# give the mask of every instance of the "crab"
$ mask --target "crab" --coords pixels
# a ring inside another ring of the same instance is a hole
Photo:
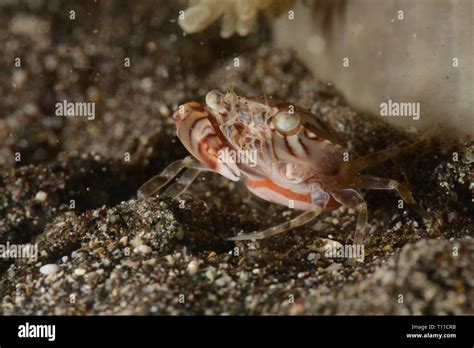
[[[358,216],[353,241],[355,245],[362,245],[367,224],[367,205],[361,193],[361,189],[380,190],[393,190],[431,226],[433,220],[424,208],[415,201],[407,184],[390,179],[360,174],[366,169],[408,151],[418,148],[422,141],[406,146],[397,146],[360,157],[348,150],[335,131],[317,115],[290,103],[259,97],[241,97],[232,91],[224,93],[213,89],[206,96],[206,104],[191,102],[181,105],[172,116],[176,129],[177,136],[191,155],[168,165],[159,175],[153,177],[139,188],[138,197],[143,198],[151,196],[161,191],[165,195],[177,197],[185,191],[202,171],[215,172],[233,181],[243,182],[250,192],[267,201],[303,211],[291,220],[262,230],[235,236],[229,239],[235,241],[260,239],[280,234],[311,222],[324,211],[331,211],[343,206],[357,210]],[[248,160],[251,156],[222,156],[231,153],[254,153],[253,162]],[[163,189],[178,175],[176,182]]]

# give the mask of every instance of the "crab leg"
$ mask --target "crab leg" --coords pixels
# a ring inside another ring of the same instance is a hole
[[[400,197],[416,212],[429,224],[434,220],[431,217],[423,207],[418,203],[414,199],[411,192],[408,187],[405,183],[401,183],[394,180],[388,179],[369,176],[360,176],[355,184],[362,189],[383,190],[395,190]]]
[[[196,178],[200,174],[201,170],[193,168],[187,168],[177,181],[168,187],[162,194],[172,197],[177,197],[187,190],[188,188]]]
[[[348,207],[359,211],[358,216],[356,227],[356,230],[354,236],[354,245],[362,245],[365,231],[367,224],[367,205],[364,200],[360,193],[353,189],[347,189],[331,193],[335,199],[340,203]]]
[[[170,182],[173,178],[177,176],[179,172],[185,168],[190,168],[198,170],[209,170],[206,166],[198,161],[192,156],[189,156],[181,160],[178,160],[173,162],[164,169],[160,174],[155,176],[150,179],[145,183],[138,189],[137,194],[138,198],[144,198],[149,197],[156,193],[163,187]],[[186,177],[189,180],[192,175],[188,173]],[[185,188],[186,189],[195,177],[194,177]],[[169,191],[173,193],[177,191]],[[182,181],[181,184],[182,184],[186,181]]]
[[[370,167],[372,167],[390,159],[416,152],[424,147],[431,142],[433,138],[441,132],[441,127],[434,127],[420,136],[420,140],[412,144],[406,145],[406,141],[401,142],[393,147],[375,152],[355,159],[347,164],[343,171],[355,173],[358,173]]]
[[[305,224],[311,221],[319,215],[324,209],[329,201],[330,196],[326,192],[320,191],[315,191],[311,193],[312,201],[312,209],[305,212],[294,218],[293,219],[270,228],[260,231],[248,234],[244,234],[230,238],[228,239],[234,241],[246,240],[261,239],[278,234],[283,233],[293,228],[295,228]]]

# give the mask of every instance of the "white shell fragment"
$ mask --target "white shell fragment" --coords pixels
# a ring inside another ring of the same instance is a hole
[[[196,260],[192,260],[187,266],[187,270],[190,275],[196,274],[199,268],[199,265],[197,261]]]
[[[36,195],[35,194],[35,199],[38,201],[42,202],[46,201],[47,197],[47,193],[43,191],[38,191]]]
[[[135,252],[144,254],[148,254],[152,252],[151,246],[150,248],[149,246],[142,244],[144,245],[140,245],[134,249]]]
[[[78,276],[83,276],[86,272],[86,270],[82,268],[78,268],[74,270],[74,274]]]
[[[59,266],[55,264],[48,264],[41,266],[39,270],[40,272],[41,273],[45,275],[51,275],[59,271]]]

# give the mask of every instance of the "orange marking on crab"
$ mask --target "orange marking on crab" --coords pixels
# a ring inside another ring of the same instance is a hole
[[[292,191],[291,190],[280,186],[268,179],[264,180],[247,180],[246,183],[247,188],[256,195],[263,199],[269,200],[275,203],[283,204],[285,203],[279,201],[276,196],[266,195],[258,191],[259,188],[265,188],[272,192],[280,195],[284,197],[288,200],[287,205],[289,200],[292,200],[296,202],[295,207],[296,209],[305,210],[309,210],[311,207],[311,194],[303,194]],[[326,206],[325,211],[331,211],[339,208],[342,205],[338,202],[331,196]]]
[[[298,200],[296,201],[311,203],[311,198],[310,194],[301,194],[279,186],[269,179],[258,181],[246,180],[247,187],[254,189],[261,187],[265,187],[286,197],[292,200]]]

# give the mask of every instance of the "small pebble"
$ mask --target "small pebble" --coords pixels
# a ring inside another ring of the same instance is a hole
[[[136,252],[138,252],[144,254],[148,254],[152,252],[151,246],[150,248],[149,246],[142,244],[144,245],[140,245],[133,250]]]
[[[218,287],[222,287],[227,284],[231,281],[231,279],[228,275],[221,277],[216,280],[215,283]]]
[[[165,258],[168,263],[168,264],[173,265],[175,261],[173,257],[171,256],[173,255],[166,255]]]
[[[43,274],[47,275],[51,275],[55,273],[60,269],[58,265],[54,264],[48,264],[41,266],[39,271]]]
[[[82,268],[79,268],[74,270],[74,274],[78,276],[83,276],[86,272],[86,270]]]
[[[211,268],[207,270],[205,274],[207,278],[211,281],[214,281],[215,277],[215,272],[213,268]]]
[[[119,241],[120,244],[124,246],[128,244],[128,238],[129,237],[126,236],[122,237]]]
[[[197,261],[193,260],[187,266],[187,270],[190,275],[192,275],[196,273],[198,271],[199,265]]]
[[[301,279],[305,277],[307,274],[306,272],[301,272],[297,274],[297,278]]]
[[[130,244],[134,247],[138,247],[143,244],[143,242],[140,236],[135,236],[130,242]]]
[[[35,199],[41,202],[42,202],[46,201],[47,197],[47,193],[43,191],[38,191],[35,197]]]

